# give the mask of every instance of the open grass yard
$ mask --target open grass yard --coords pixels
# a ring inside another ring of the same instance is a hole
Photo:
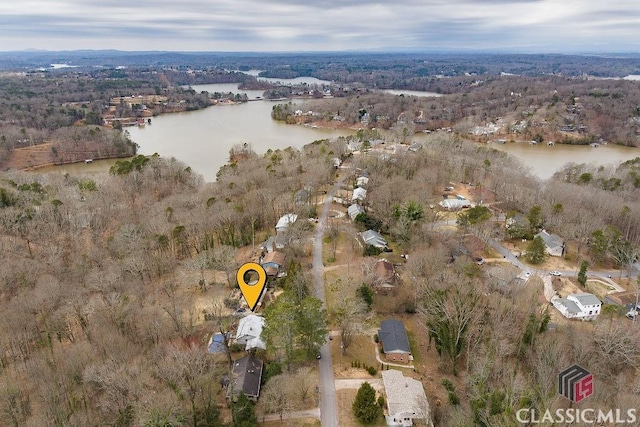
[[[336,391],[338,406],[338,422],[341,427],[361,427],[363,424],[356,420],[353,414],[352,406],[358,390],[356,389],[342,389]],[[368,425],[375,426],[383,426],[387,425],[382,416],[377,423]]]

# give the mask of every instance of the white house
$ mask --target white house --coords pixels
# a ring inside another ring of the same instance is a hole
[[[363,188],[359,187],[353,190],[352,199],[354,202],[358,200],[362,201],[366,199],[367,194],[367,190]]]
[[[545,248],[547,253],[551,256],[562,256],[564,252],[564,243],[562,238],[554,234],[550,234],[545,230],[543,230],[534,237],[541,237],[545,244]]]
[[[602,303],[595,295],[588,293],[581,294],[571,294],[564,298],[555,297],[551,301],[555,308],[559,310],[562,315],[569,319],[592,320],[600,314]]]
[[[430,408],[423,386],[421,382],[412,378],[403,376],[403,373],[398,370],[391,369],[381,371],[387,399],[388,415],[386,415],[387,426],[404,427],[413,425],[413,420],[424,420],[429,427],[433,427]]]
[[[245,350],[250,350],[255,348],[266,349],[266,345],[261,338],[261,334],[265,324],[265,321],[263,317],[251,314],[240,319],[235,339],[236,343],[245,345]]]
[[[356,186],[360,187],[365,186],[368,184],[369,180],[369,178],[365,176],[360,176],[356,178]]]
[[[297,219],[297,214],[291,213],[290,214],[286,214],[281,217],[278,221],[275,227],[276,231],[278,232],[285,231],[289,226],[289,225],[294,223]]]
[[[459,210],[463,208],[468,208],[472,206],[472,204],[469,200],[463,199],[459,199],[445,199],[439,202],[439,206],[449,211],[454,211]]]

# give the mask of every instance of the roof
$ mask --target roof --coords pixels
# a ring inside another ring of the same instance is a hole
[[[209,342],[208,349],[208,353],[222,353],[226,351],[224,343],[224,337],[222,333],[215,333],[211,338]],[[230,336],[230,332],[226,332],[227,340]]]
[[[256,348],[266,349],[266,345],[261,338],[261,334],[265,324],[264,318],[258,315],[250,314],[240,319],[238,323],[238,327],[235,338],[240,344],[246,344],[245,349],[248,350]]]
[[[263,367],[263,362],[255,357],[248,355],[234,362],[232,372],[232,380],[229,385],[227,391],[227,397],[236,396],[242,392],[248,397],[257,398],[260,393],[261,379]]]
[[[385,259],[380,259],[375,263],[374,268],[374,273],[376,280],[382,284],[395,284],[395,271],[394,267],[392,263]]]
[[[583,306],[596,305],[601,305],[601,301],[594,295],[589,293],[585,293],[581,294],[571,294],[566,297],[574,300],[578,302]]]
[[[353,189],[352,200],[362,200],[366,199],[367,194],[367,190],[363,188],[360,187]]]
[[[356,185],[359,186],[363,186],[368,184],[369,178],[365,176],[361,176],[357,178],[356,179]]]
[[[553,305],[560,304],[566,308],[569,313],[576,314],[580,314],[582,311],[575,302],[565,298],[556,298],[551,301],[555,304]]]
[[[386,393],[388,410],[390,415],[404,413],[415,414],[414,418],[429,418],[429,404],[422,383],[419,381],[409,377],[405,377],[401,371],[392,369],[382,371],[382,377]]]
[[[261,244],[260,248],[269,252],[271,252],[275,249],[281,249],[285,247],[287,242],[286,241],[286,236],[282,233],[278,232],[275,236],[270,236],[266,241]]]
[[[287,229],[289,225],[294,223],[297,219],[298,215],[293,213],[289,213],[282,216],[278,221],[275,227],[277,231],[285,230]]]
[[[387,247],[387,241],[383,238],[381,234],[373,230],[366,230],[360,234],[365,244],[371,245],[379,248],[383,248]]]
[[[562,246],[564,242],[562,238],[554,234],[549,234],[546,230],[542,230],[541,232],[536,235],[536,237],[541,237],[548,248],[557,248]]]
[[[394,319],[388,319],[381,322],[381,325],[378,334],[379,341],[381,341],[383,345],[383,353],[410,353],[410,348],[408,339],[404,325],[402,321]]]
[[[352,204],[347,208],[347,212],[350,218],[353,220],[361,213],[364,213],[364,208],[361,206],[357,204]]]
[[[267,263],[274,263],[279,265],[280,266],[284,265],[285,260],[285,256],[284,253],[278,251],[274,251],[266,254],[263,259],[261,265],[263,265]]]
[[[445,199],[440,202],[439,205],[444,208],[448,210],[455,210],[460,209],[466,206],[470,206],[471,205],[470,201],[466,200],[456,199]]]

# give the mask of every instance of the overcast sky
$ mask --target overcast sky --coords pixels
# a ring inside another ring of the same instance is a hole
[[[423,51],[460,49],[467,50],[505,50],[513,52],[640,52],[640,0],[315,0],[2,0],[0,4],[0,51],[31,49],[65,50],[90,49],[200,51],[340,51],[346,50]]]

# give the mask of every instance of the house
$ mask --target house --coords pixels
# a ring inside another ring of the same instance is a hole
[[[463,199],[459,199],[445,199],[440,202],[439,205],[446,210],[450,211],[454,211],[459,210],[463,208],[468,208],[472,206],[472,204],[469,200]]]
[[[639,301],[635,290],[628,290],[626,291],[614,292],[606,295],[604,302],[610,304],[614,304],[625,307],[628,309],[633,309]]]
[[[257,348],[265,350],[267,346],[261,338],[262,331],[265,324],[264,318],[258,315],[250,314],[239,320],[238,327],[235,338],[235,343],[245,345],[245,350],[249,350]]]
[[[294,224],[298,217],[298,215],[297,214],[291,213],[290,214],[286,214],[281,217],[278,221],[275,227],[277,233],[278,232],[286,231],[290,224]]]
[[[360,177],[356,178],[356,186],[361,187],[365,186],[368,184],[369,180],[369,178],[365,176],[358,176]]]
[[[267,253],[261,260],[260,264],[264,269],[267,275],[271,277],[279,277],[282,272],[282,268],[284,267],[285,257],[284,253],[275,250]]]
[[[351,219],[351,220],[355,221],[355,219],[360,213],[364,213],[365,212],[363,207],[358,204],[351,204],[347,209],[347,213]]]
[[[387,422],[387,426],[398,427],[413,426],[413,420],[423,420],[423,424],[433,427],[430,408],[425,392],[424,388],[421,382],[409,377],[405,377],[401,371],[392,369],[382,371],[382,377],[387,398],[386,401],[389,414],[385,416]]]
[[[374,265],[373,272],[374,276],[374,280],[373,287],[379,289],[383,290],[393,288],[397,285],[398,276],[392,263],[385,259],[379,259]]]
[[[222,353],[226,352],[225,342],[225,338],[222,333],[215,333],[210,339],[208,345],[208,353]],[[230,333],[227,331],[226,336],[227,342],[230,337]]]
[[[554,297],[551,301],[555,308],[559,310],[562,315],[569,319],[592,320],[600,314],[602,303],[595,295],[588,293],[584,293],[580,294],[571,294],[564,298]]]
[[[366,198],[367,194],[367,190],[363,188],[359,187],[353,190],[352,198],[352,202],[359,201],[364,201]]]
[[[387,248],[387,241],[383,238],[381,234],[373,230],[370,229],[360,233],[360,235],[365,245],[370,245],[383,250]]]
[[[230,399],[236,400],[239,394],[243,392],[251,401],[257,401],[260,393],[261,381],[263,366],[262,361],[250,355],[248,355],[234,362],[231,375],[231,379],[228,384],[226,396]]]
[[[564,253],[564,243],[562,238],[554,234],[550,234],[545,230],[543,230],[534,237],[541,237],[545,244],[546,252],[551,256],[562,256]]]
[[[284,249],[286,245],[286,237],[284,233],[278,233],[274,236],[271,236],[264,242],[260,245],[260,250],[270,252],[268,253],[278,250]]]
[[[378,338],[382,345],[383,352],[387,361],[404,362],[408,362],[410,359],[411,353],[407,334],[403,322],[395,319],[388,319],[381,322],[380,328],[378,332]]]

